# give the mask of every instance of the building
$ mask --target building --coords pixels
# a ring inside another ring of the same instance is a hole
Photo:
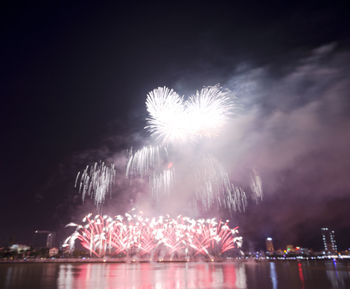
[[[295,252],[295,248],[294,245],[290,244],[286,246],[286,251],[289,252]]]
[[[53,248],[55,244],[55,239],[56,235],[55,232],[44,230],[36,230],[34,233],[37,235],[41,235],[45,236],[46,234],[46,248]],[[44,246],[39,246],[42,247]]]
[[[58,255],[59,251],[59,249],[54,247],[50,249],[49,250],[49,257],[52,257]]]
[[[324,250],[324,254],[336,254],[337,252],[337,247],[336,243],[335,234],[334,230],[332,230],[326,227],[322,227],[321,230],[322,239]]]
[[[9,249],[12,252],[16,252],[18,254],[26,252],[26,251],[30,250],[30,247],[26,245],[20,244],[14,244],[10,246]]]
[[[267,237],[269,238],[266,238],[266,251],[270,253],[273,253],[274,251],[273,241],[271,237]]]
[[[50,234],[49,232],[47,236],[46,247],[48,248],[52,248],[54,247],[55,239],[55,234],[54,232],[50,232]]]

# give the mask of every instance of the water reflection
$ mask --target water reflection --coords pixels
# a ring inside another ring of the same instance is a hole
[[[150,289],[155,289],[206,288],[247,288],[246,284],[245,265],[242,263],[212,264],[214,263],[191,264],[187,263],[183,264],[178,264],[174,263],[164,264],[141,263],[137,264],[84,264],[78,265],[64,264],[60,265],[57,283],[58,289],[71,289],[108,288],[133,289],[131,288]]]
[[[246,277],[245,264],[238,264],[236,267],[236,275],[237,277],[235,285],[236,285],[236,288],[247,288]]]
[[[314,288],[321,289],[336,288],[334,289],[350,288],[350,264],[346,262],[262,262],[249,261],[245,262],[209,263],[134,263],[130,264],[122,263],[56,263],[47,264],[43,263],[31,264],[0,264],[0,288],[9,289],[94,289],[181,289],[220,288],[258,289],[265,288],[270,289],[285,288],[310,289]]]
[[[298,263],[298,269],[299,277],[301,284],[301,289],[305,289],[304,278],[303,272],[302,265],[301,263]]]
[[[345,284],[345,280],[349,278],[349,271],[344,271],[345,266],[343,264],[339,263],[338,263],[334,260],[333,262],[327,263],[326,264],[326,273],[329,280],[331,282],[332,288],[336,289],[345,288],[346,288]]]
[[[57,279],[58,272],[57,270],[58,268],[56,264],[45,264],[45,266],[42,264],[0,264],[0,288],[10,289],[15,288],[56,288],[56,285],[52,281]]]
[[[275,264],[274,262],[270,262],[270,276],[272,283],[272,287],[273,289],[277,289],[278,288],[277,283],[278,285],[277,281],[277,277]]]

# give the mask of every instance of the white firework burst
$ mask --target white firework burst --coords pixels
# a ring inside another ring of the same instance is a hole
[[[237,211],[243,211],[247,203],[247,194],[242,188],[231,183],[229,173],[225,167],[209,151],[203,154],[195,149],[191,149],[193,155],[186,161],[187,165],[179,168],[180,175],[175,174],[175,166],[171,162],[171,167],[166,167],[169,157],[168,148],[172,152],[169,156],[174,157],[173,153],[183,156],[183,159],[189,157],[183,155],[182,149],[187,146],[192,147],[203,140],[215,138],[236,113],[239,107],[236,99],[229,90],[225,90],[218,85],[202,88],[186,100],[171,89],[164,87],[160,87],[152,91],[147,95],[146,106],[149,114],[146,128],[155,141],[156,145],[143,147],[134,153],[130,155],[126,173],[128,177],[139,176],[149,178],[153,196],[158,199],[162,194],[169,195],[172,191],[172,187],[184,177],[184,172],[181,172],[182,167],[186,167],[186,176],[192,185],[191,192],[196,200],[200,202],[202,207],[208,209],[216,204]],[[262,197],[262,186],[260,177],[253,171],[251,181],[251,191],[255,194],[257,199]]]
[[[95,205],[100,206],[104,201],[107,193],[111,192],[114,182],[115,184],[116,170],[114,164],[108,166],[103,162],[97,162],[92,166],[87,166],[82,173],[79,171],[76,178],[75,185],[76,189],[79,185],[79,188],[78,188],[82,195],[82,199],[85,200],[86,195],[87,195],[94,199]]]
[[[159,146],[145,146],[138,150],[134,153],[131,151],[126,170],[126,176],[130,177],[136,175],[143,177],[148,176],[154,169],[158,168],[167,156],[168,155],[167,148],[163,146]]]
[[[218,85],[214,86],[206,87],[197,92],[187,100],[177,94],[174,90],[163,87],[156,88],[148,94],[146,101],[146,105],[149,115],[146,128],[156,139],[160,144],[173,144],[191,142],[204,137],[211,137],[216,136],[225,125],[227,121],[238,107],[232,94],[229,90],[224,90]]]

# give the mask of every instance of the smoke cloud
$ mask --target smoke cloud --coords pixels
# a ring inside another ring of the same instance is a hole
[[[285,68],[279,75],[274,74],[268,67],[241,70],[224,85],[233,90],[242,101],[245,107],[241,115],[234,120],[222,143],[235,149],[224,151],[229,163],[234,167],[238,164],[250,167],[256,167],[263,176],[266,193],[273,193],[280,190],[284,185],[289,183],[289,179],[299,182],[306,186],[296,186],[296,191],[306,189],[317,198],[323,195],[332,196],[348,193],[350,186],[348,180],[350,164],[349,152],[350,136],[350,123],[348,95],[350,84],[348,79],[349,69],[349,55],[345,53],[334,53],[335,45],[331,44],[313,50],[310,55]]]
[[[268,233],[275,234],[281,241],[286,240],[293,241],[306,229],[305,222],[314,222],[314,226],[324,224],[336,224],[340,229],[347,225],[341,221],[345,216],[334,213],[334,202],[344,199],[349,200],[350,142],[350,122],[348,94],[350,90],[350,82],[348,78],[350,67],[350,55],[346,52],[337,51],[336,44],[332,43],[315,49],[298,59],[285,64],[282,68],[273,66],[254,67],[250,65],[239,65],[229,76],[223,77],[222,86],[231,90],[240,101],[240,110],[218,138],[194,149],[200,149],[214,151],[216,156],[230,171],[232,181],[248,188],[250,173],[252,169],[258,172],[262,179],[264,194],[263,200],[257,203],[251,198],[246,213],[235,215],[247,235],[253,238],[259,235]],[[228,212],[215,208],[208,212],[198,211],[184,196],[191,185],[186,178],[176,187],[177,193],[157,203],[152,200],[148,180],[140,178],[129,181],[124,174],[127,161],[127,150],[117,152],[112,148],[121,146],[115,145],[104,149],[96,155],[103,155],[105,160],[116,163],[118,175],[117,185],[103,207],[103,212],[112,214],[121,213],[133,207],[143,210],[146,214],[155,215],[162,213],[187,213],[193,216],[228,216]],[[115,142],[137,146],[148,145],[150,139],[141,132],[130,136],[119,136]],[[186,83],[181,80],[173,86],[182,94],[188,94],[192,89],[186,89]],[[175,155],[175,159],[183,168],[187,160]],[[75,212],[74,218],[87,212],[86,203],[80,213]],[[182,157],[192,153],[190,149],[183,147]],[[86,158],[89,153],[82,153],[78,159]],[[213,85],[217,83],[203,83],[203,85]],[[108,139],[109,144],[113,137]],[[278,228],[278,232],[272,228]]]
[[[350,217],[345,213],[344,204],[349,202],[350,194],[349,172],[350,168],[350,132],[349,97],[350,82],[348,77],[350,68],[350,56],[348,52],[336,51],[336,44],[329,44],[313,50],[306,56],[276,71],[273,67],[241,68],[224,84],[236,93],[244,107],[241,115],[235,119],[221,143],[226,147],[222,151],[233,171],[239,171],[239,167],[255,167],[263,178],[264,200],[260,205],[251,207],[242,220],[248,230],[256,231],[253,235],[273,234],[283,242],[298,240],[305,240],[306,244],[314,243],[320,226],[327,225],[334,227],[340,232],[348,229],[346,220]],[[315,234],[309,234],[312,230]]]

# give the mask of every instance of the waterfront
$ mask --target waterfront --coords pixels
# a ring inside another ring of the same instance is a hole
[[[285,289],[292,288],[308,289],[339,288],[350,288],[350,263],[328,261],[322,262],[311,261],[299,262],[263,262],[247,261],[245,262],[203,263],[131,263],[83,263],[79,264],[65,263],[0,264],[0,288],[9,289],[25,288],[90,289],[109,289],[113,288],[124,289],[138,288],[143,289],[162,289],[185,288],[189,289],[210,288],[238,288],[257,289],[270,288],[274,289],[281,288]]]

